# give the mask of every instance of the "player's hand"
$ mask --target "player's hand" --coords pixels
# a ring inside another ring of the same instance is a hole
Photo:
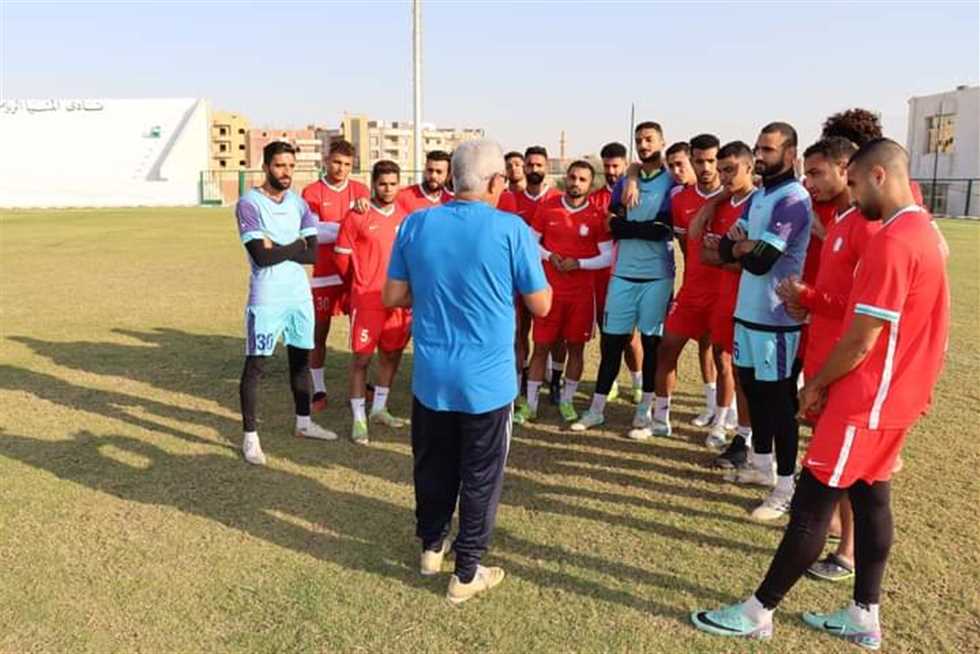
[[[262,245],[264,250],[270,250],[274,247],[274,243],[267,237],[263,235],[262,241]]]
[[[808,315],[808,310],[800,305],[793,302],[785,302],[784,306],[788,315],[793,319],[799,322],[805,321]]]
[[[562,262],[563,260],[561,256],[554,253],[552,253],[549,258],[550,263],[560,272],[564,272],[562,268]]]
[[[739,258],[748,254],[756,247],[756,241],[742,239],[736,242],[733,248],[733,256]]]
[[[719,245],[721,237],[716,234],[711,233],[707,233],[703,236],[702,243],[704,248],[711,250],[718,250]]]
[[[737,223],[731,227],[727,234],[728,238],[736,243],[747,239],[747,232]]]
[[[637,179],[629,177],[624,184],[622,202],[626,207],[632,209],[637,207],[639,203],[639,191]]]
[[[580,266],[578,259],[573,257],[567,257],[563,259],[561,269],[564,272],[569,272],[578,269]]]
[[[352,209],[356,212],[362,214],[366,213],[368,210],[370,205],[370,201],[366,198],[355,198]]]
[[[811,384],[806,384],[799,394],[799,405],[798,416],[802,417],[809,414],[813,415],[818,414],[822,411],[826,403],[827,397],[827,393],[826,388],[817,387]]]
[[[799,304],[799,299],[806,287],[796,275],[791,275],[778,283],[775,290],[776,294],[785,302],[790,303]]]

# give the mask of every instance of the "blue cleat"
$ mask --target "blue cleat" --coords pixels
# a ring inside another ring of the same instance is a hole
[[[696,611],[691,614],[691,621],[697,629],[716,635],[761,640],[768,640],[772,635],[773,627],[771,621],[766,624],[758,624],[745,615],[741,602],[711,611]]]
[[[804,612],[801,617],[804,622],[812,628],[825,633],[842,638],[859,646],[871,650],[878,650],[881,646],[882,636],[880,628],[870,629],[854,621],[848,609],[845,608],[832,613],[822,613]]]

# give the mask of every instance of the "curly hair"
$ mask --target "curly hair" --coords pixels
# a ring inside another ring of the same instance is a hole
[[[853,108],[832,115],[823,123],[821,138],[836,137],[842,137],[851,141],[860,147],[872,139],[882,138],[882,129],[879,115],[868,110],[860,108]]]

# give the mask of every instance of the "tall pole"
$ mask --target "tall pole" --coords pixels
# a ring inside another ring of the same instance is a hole
[[[629,162],[633,163],[633,154],[634,140],[633,132],[635,124],[635,103],[631,103],[630,119],[630,123],[627,137],[627,141],[629,145]]]
[[[422,38],[421,15],[421,0],[413,0],[412,4],[413,24],[413,90],[414,109],[413,114],[413,139],[414,143],[413,176],[416,181],[421,181],[421,175],[423,156],[422,129],[422,61],[421,42]]]
[[[935,144],[934,161],[932,177],[930,204],[929,210],[931,215],[935,213],[937,190],[937,177],[939,156],[942,145],[941,144],[943,117],[943,100],[941,99],[939,105],[938,115],[936,121],[936,133]],[[928,133],[927,135],[927,145],[928,143]]]

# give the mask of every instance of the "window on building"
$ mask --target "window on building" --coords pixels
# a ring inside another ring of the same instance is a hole
[[[219,128],[219,135],[224,136],[228,135],[228,131],[227,127],[222,126],[220,127]]]
[[[265,131],[262,132],[262,137],[267,137],[268,135],[269,134]]]
[[[928,140],[926,153],[951,153],[953,150],[955,126],[955,114],[939,114],[927,117]]]
[[[246,149],[244,144],[239,144],[238,148],[240,151],[244,151]]]
[[[238,130],[238,134],[243,135],[245,134],[245,129],[243,128],[239,128]]]
[[[219,167],[223,168],[226,167],[227,163],[226,160],[222,160],[219,160]]]
[[[219,150],[220,152],[224,152],[228,151],[228,145],[225,143],[220,143],[219,146]]]
[[[248,166],[247,165],[246,161],[244,160],[239,160],[239,166],[244,167]]]

